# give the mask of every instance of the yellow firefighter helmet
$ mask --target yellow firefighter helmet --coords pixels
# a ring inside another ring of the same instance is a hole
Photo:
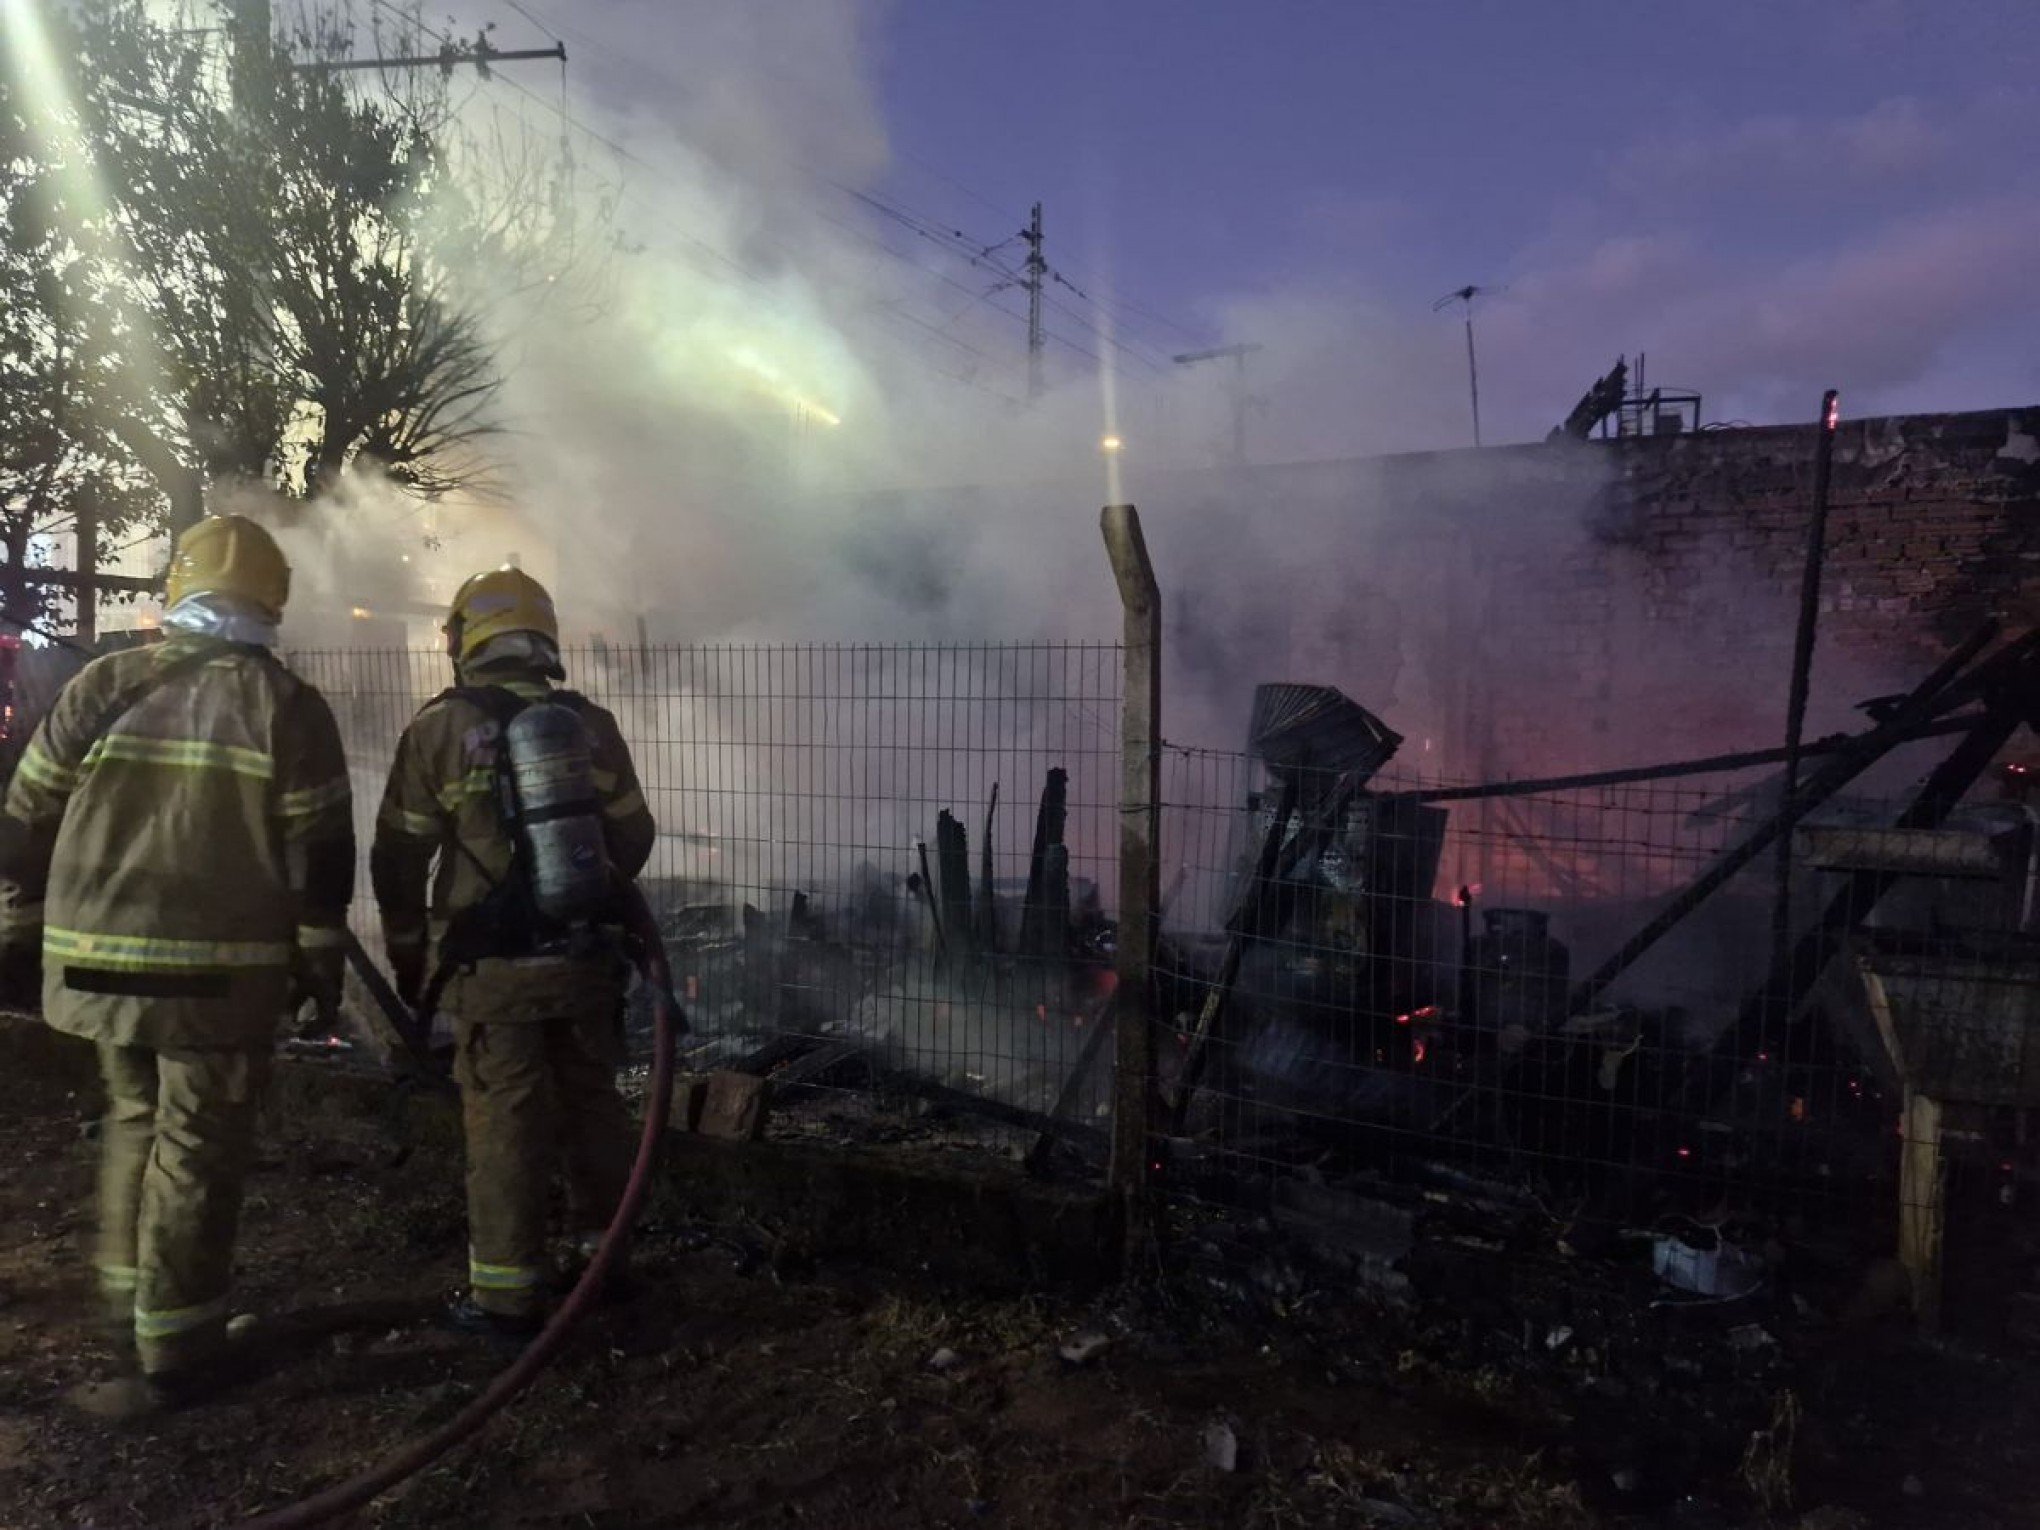
[[[267,530],[242,515],[208,516],[185,530],[176,541],[166,580],[166,605],[173,607],[189,596],[211,594],[230,596],[258,608],[271,622],[280,620],[289,595],[291,570],[279,546]]]
[[[551,596],[539,582],[517,568],[503,567],[474,575],[464,582],[454,597],[445,627],[449,654],[458,662],[465,663],[490,639],[510,632],[532,632],[558,643],[558,621]]]

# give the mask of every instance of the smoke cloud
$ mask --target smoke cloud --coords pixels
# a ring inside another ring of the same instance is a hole
[[[1046,395],[1028,407],[1017,326],[992,289],[1012,250],[972,270],[930,230],[904,231],[858,201],[890,154],[872,80],[884,11],[844,0],[685,9],[686,68],[634,42],[680,25],[633,6],[557,15],[575,62],[567,122],[541,89],[474,86],[467,125],[565,137],[581,207],[615,206],[556,291],[530,292],[528,271],[473,274],[474,290],[515,292],[494,303],[505,359],[498,499],[419,508],[359,484],[303,565],[321,567],[327,609],[401,614],[414,642],[462,576],[510,559],[553,582],[571,637],[609,644],[1114,638],[1119,618],[1095,517],[1108,499],[1142,504],[1169,611],[1169,738],[1186,744],[1238,748],[1252,684],[1272,677],[1337,685],[1406,734],[1405,768],[1458,778],[1633,762],[1661,755],[1664,697],[1725,747],[1769,741],[1780,703],[1694,645],[1644,645],[1642,576],[1609,597],[1606,661],[1640,704],[1531,756],[1500,752],[1481,726],[1497,686],[1565,691],[1581,656],[1542,651],[1520,594],[1591,551],[1612,468],[1604,453],[1462,453],[1379,462],[1356,458],[1463,442],[1463,364],[1450,315],[1414,317],[1329,261],[1282,288],[1211,302],[1204,317],[1215,337],[1259,344],[1243,375],[1222,361],[1158,371],[1153,349],[1106,331],[1091,357],[1051,351]],[[2004,205],[1991,241],[1966,240],[1962,209],[1874,238],[1824,286],[1813,270],[1789,278],[1752,332],[1726,322],[1755,292],[1697,282],[1710,257],[1690,236],[1590,230],[1528,253],[1529,271],[1482,319],[1502,355],[1556,335],[1580,386],[1613,358],[1585,352],[1553,316],[1574,307],[1633,313],[1682,280],[1706,291],[1664,312],[1708,368],[1733,335],[1776,373],[1846,306],[1873,303],[1958,252],[1981,277],[1999,271],[2030,230]],[[1838,181],[1929,172],[1951,130],[1901,103],[1822,130],[1766,119],[1704,151],[1678,136],[1650,154],[1689,159],[1706,196],[1791,144],[1809,173]],[[1823,653],[1813,728],[1847,726],[1847,703],[1900,682]],[[1917,366],[1951,314],[1925,313],[1913,327],[1879,325],[1860,364],[1893,376]],[[1397,229],[1406,208],[1335,200],[1307,210],[1329,246]],[[1725,596],[1714,622],[1789,630],[1791,615],[1775,597]],[[1238,386],[1256,461],[1336,461],[1228,475]],[[1637,150],[1612,176],[1640,206],[1661,193]],[[484,9],[459,6],[449,29],[472,36]],[[1519,384],[1503,384],[1495,408],[1520,418]]]
[[[1052,348],[1044,396],[1030,405],[1012,291],[994,291],[1015,251],[964,261],[939,227],[904,228],[863,202],[890,154],[872,82],[882,8],[832,0],[753,6],[566,6],[552,0],[575,60],[570,124],[552,113],[547,88],[476,87],[468,123],[565,137],[582,206],[614,205],[614,223],[549,295],[527,292],[523,272],[471,272],[493,303],[505,359],[498,499],[457,499],[426,510],[362,483],[291,548],[324,607],[379,641],[390,612],[413,643],[465,574],[512,558],[553,584],[571,641],[597,647],[574,676],[623,715],[668,838],[658,870],[781,905],[793,890],[872,876],[893,897],[943,806],[976,826],[995,780],[1004,796],[994,838],[1002,877],[1025,865],[1033,796],[1047,765],[1078,763],[1070,838],[1078,874],[1101,871],[1114,822],[1110,703],[1039,708],[968,759],[941,715],[897,704],[918,680],[883,658],[855,674],[753,673],[737,658],[681,673],[647,662],[640,645],[1114,639],[1119,610],[1096,527],[1101,503],[1140,503],[1169,613],[1165,734],[1173,744],[1239,749],[1253,685],[1270,678],[1336,685],[1406,736],[1400,767],[1431,778],[1533,774],[1661,759],[1668,710],[1729,748],[1770,742],[1783,698],[1695,646],[1639,642],[1649,616],[1643,576],[1610,594],[1600,655],[1551,651],[1522,596],[1593,552],[1614,464],[1601,452],[1450,453],[1468,439],[1464,363],[1452,315],[1431,316],[1330,258],[1286,284],[1211,299],[1199,316],[1214,341],[1259,345],[1243,374],[1219,360],[1189,368],[1103,322],[1092,353]],[[1493,419],[1549,425],[1639,332],[1711,376],[1751,369],[1716,413],[1789,410],[1842,362],[1894,387],[1932,367],[1948,329],[1978,322],[1980,296],[1906,302],[1926,271],[1958,268],[1966,294],[2004,291],[2037,232],[2030,199],[1983,187],[1915,223],[1872,231],[1839,266],[1801,262],[1772,287],[1734,270],[1675,216],[1559,223],[1481,320],[1500,380],[1485,397]],[[1659,148],[1711,197],[1786,144],[1837,183],[1928,173],[1947,148],[1942,125],[1897,105],[1825,133],[1762,121],[1710,152],[1683,138]],[[1524,691],[1564,697],[1590,658],[1639,703],[1529,748],[1504,748],[1489,726],[1499,699]],[[1851,725],[1848,703],[1906,680],[1824,651],[1809,732]],[[1335,254],[1408,216],[1394,205],[1329,202],[1310,210]],[[957,696],[1022,694],[1043,680],[965,656],[943,682]],[[1711,622],[1790,630],[1781,598],[1726,593]],[[1196,845],[1186,905],[1216,913],[1228,846]],[[1241,777],[1219,769],[1187,787],[1189,808],[1236,818]],[[1241,402],[1255,461],[1298,464],[1245,477],[1225,470]],[[1614,177],[1645,208],[1668,180],[1625,157]],[[685,32],[684,74],[643,42]],[[461,3],[450,29],[470,37],[492,11]],[[828,741],[842,772],[817,780],[814,743]],[[1860,311],[1902,309],[1903,323],[1853,324]]]

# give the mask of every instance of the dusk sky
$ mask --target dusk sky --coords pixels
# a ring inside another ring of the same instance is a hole
[[[1433,314],[1433,300],[1466,282],[1501,289],[1477,310],[1487,438],[1540,437],[1619,353],[1649,352],[1651,381],[1701,390],[1708,420],[1804,418],[1831,384],[1851,414],[2031,404],[2040,387],[2040,10],[2028,0],[1881,0],[1644,6],[1505,3],[1368,4],[1325,0],[1041,0],[1025,5],[946,0],[811,0],[764,7],[548,0],[519,14],[466,5],[462,15],[498,15],[500,45],[532,42],[544,21],[568,39],[573,110],[638,144],[674,134],[707,152],[739,97],[746,134],[769,119],[775,154],[989,244],[1016,233],[1032,200],[1045,203],[1049,261],[1116,317],[1126,384],[1160,386],[1173,350],[1252,340],[1270,408],[1254,427],[1276,456],[1460,444],[1466,436],[1465,357],[1456,313]],[[836,218],[855,220],[944,283],[921,311],[1020,377],[1018,324],[970,300],[993,279],[816,180],[806,190]],[[1082,369],[1098,310],[1057,287],[1058,361]]]

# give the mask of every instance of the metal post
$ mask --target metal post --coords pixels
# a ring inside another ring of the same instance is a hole
[[[1237,347],[1234,356],[1233,395],[1232,401],[1233,426],[1232,460],[1235,466],[1244,466],[1246,461],[1246,418],[1249,402],[1246,377],[1246,357],[1249,351],[1244,347]]]
[[[97,640],[96,622],[99,587],[97,507],[87,494],[81,501],[75,517],[75,566],[80,577],[75,596],[75,637],[80,644],[90,648]]]
[[[1113,1133],[1109,1182],[1124,1211],[1128,1255],[1133,1254],[1153,1228],[1147,1198],[1154,1065],[1151,974],[1159,905],[1159,848],[1161,652],[1161,601],[1137,512],[1132,505],[1112,505],[1103,508],[1101,524],[1124,612],[1124,665],[1121,740],[1122,766],[1119,859],[1119,916],[1116,955],[1116,1059]]]
[[[1797,790],[1801,747],[1810,678],[1810,669],[1816,638],[1835,433],[1838,417],[1838,392],[1832,388],[1823,395],[1816,452],[1812,510],[1809,523],[1789,692],[1780,804],[1789,803]],[[1773,913],[1772,946],[1774,961],[1789,949],[1791,938],[1791,876],[1794,835],[1786,833],[1777,840],[1775,901]]]
[[[1469,367],[1469,381],[1471,404],[1473,443],[1476,448],[1482,445],[1480,425],[1476,355],[1470,302],[1469,300],[1465,318],[1465,330]]]
[[[1038,202],[1032,205],[1029,226],[1021,235],[1030,249],[1023,267],[1025,273],[1024,285],[1028,295],[1028,396],[1031,402],[1040,398],[1044,387],[1043,368],[1045,337],[1042,312],[1043,292],[1048,270],[1043,251],[1042,205]]]
[[[1434,312],[1441,311],[1456,302],[1463,306],[1464,327],[1468,359],[1469,385],[1473,435],[1473,445],[1477,448],[1482,445],[1479,411],[1477,368],[1473,321],[1473,299],[1493,290],[1470,284],[1439,298],[1432,306]]]

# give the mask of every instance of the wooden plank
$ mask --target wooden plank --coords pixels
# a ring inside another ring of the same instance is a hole
[[[1210,1039],[1218,1032],[1248,943],[1257,936],[1265,938],[1279,934],[1278,922],[1265,907],[1266,895],[1277,866],[1298,795],[1295,773],[1286,773],[1278,800],[1253,869],[1226,924],[1227,942],[1220,966],[1200,1008],[1174,1094],[1169,1103],[1171,1130],[1181,1133],[1190,1102],[1200,1084]]]
[[[735,1142],[755,1142],[763,1138],[769,1110],[770,1085],[768,1080],[731,1070],[715,1070],[707,1075],[705,1092],[696,1129],[700,1135]]]
[[[1868,1007],[1896,1074],[1902,1082],[1907,1076],[1905,1057],[1884,984],[1867,956],[1858,956],[1857,964],[1863,980]]]
[[[939,899],[943,914],[943,927],[953,938],[960,952],[967,952],[973,945],[973,913],[966,833],[963,824],[945,807],[938,815],[936,838],[936,864],[939,880]]]
[[[391,1063],[400,1065],[406,1061],[421,1065],[429,1073],[438,1073],[430,1058],[429,1020],[423,1021],[405,1005],[351,930],[346,931],[345,962],[354,972],[369,1000],[366,1023],[378,1043],[388,1052]]]
[[[1097,1149],[1107,1144],[1106,1134],[1097,1128],[1071,1120],[1055,1120],[1043,1113],[985,1095],[975,1094],[911,1074],[894,1074],[883,1080],[882,1091],[922,1099],[961,1115],[976,1117],[1029,1132],[1053,1134],[1081,1148]]]
[[[980,904],[978,915],[978,938],[980,949],[987,953],[996,954],[999,948],[996,899],[994,885],[994,861],[993,842],[995,819],[999,795],[999,784],[993,782],[985,814],[983,838],[981,843]]]
[[[1160,729],[1162,632],[1160,595],[1135,506],[1113,505],[1102,510],[1101,528],[1122,601],[1124,657],[1121,727],[1121,763],[1114,1115],[1109,1183],[1125,1200],[1127,1253],[1130,1260],[1152,1233],[1151,1208],[1146,1204],[1154,1075],[1152,974],[1159,896]]]
[[[915,839],[914,846],[918,859],[918,873],[912,884],[922,899],[930,918],[938,961],[947,957],[947,948],[942,919],[930,869],[927,847],[925,840]]]
[[[863,1041],[845,1040],[823,1041],[810,1051],[775,1069],[768,1075],[775,1088],[782,1090],[808,1083],[836,1066],[862,1054],[866,1050]]]
[[[1053,1125],[1067,1120],[1077,1104],[1082,1083],[1094,1063],[1106,1036],[1114,1028],[1116,1021],[1116,990],[1114,998],[1107,1001],[1096,1018],[1081,1048],[1077,1059],[1061,1088],[1048,1117],[1053,1126],[1040,1133],[1026,1156],[1025,1165],[1032,1173],[1045,1166],[1056,1139]]]
[[[1066,952],[1052,942],[1047,932],[1049,895],[1049,849],[1063,843],[1067,812],[1067,771],[1058,767],[1048,770],[1038,808],[1029,867],[1028,883],[1021,911],[1018,951],[1022,956],[1061,958]]]
[[[1901,1162],[1899,1258],[1909,1277],[1915,1317],[1923,1328],[1931,1332],[1939,1327],[1945,1223],[1945,1176],[1942,1149],[1942,1102],[1908,1089],[1905,1096],[1904,1139]]]

